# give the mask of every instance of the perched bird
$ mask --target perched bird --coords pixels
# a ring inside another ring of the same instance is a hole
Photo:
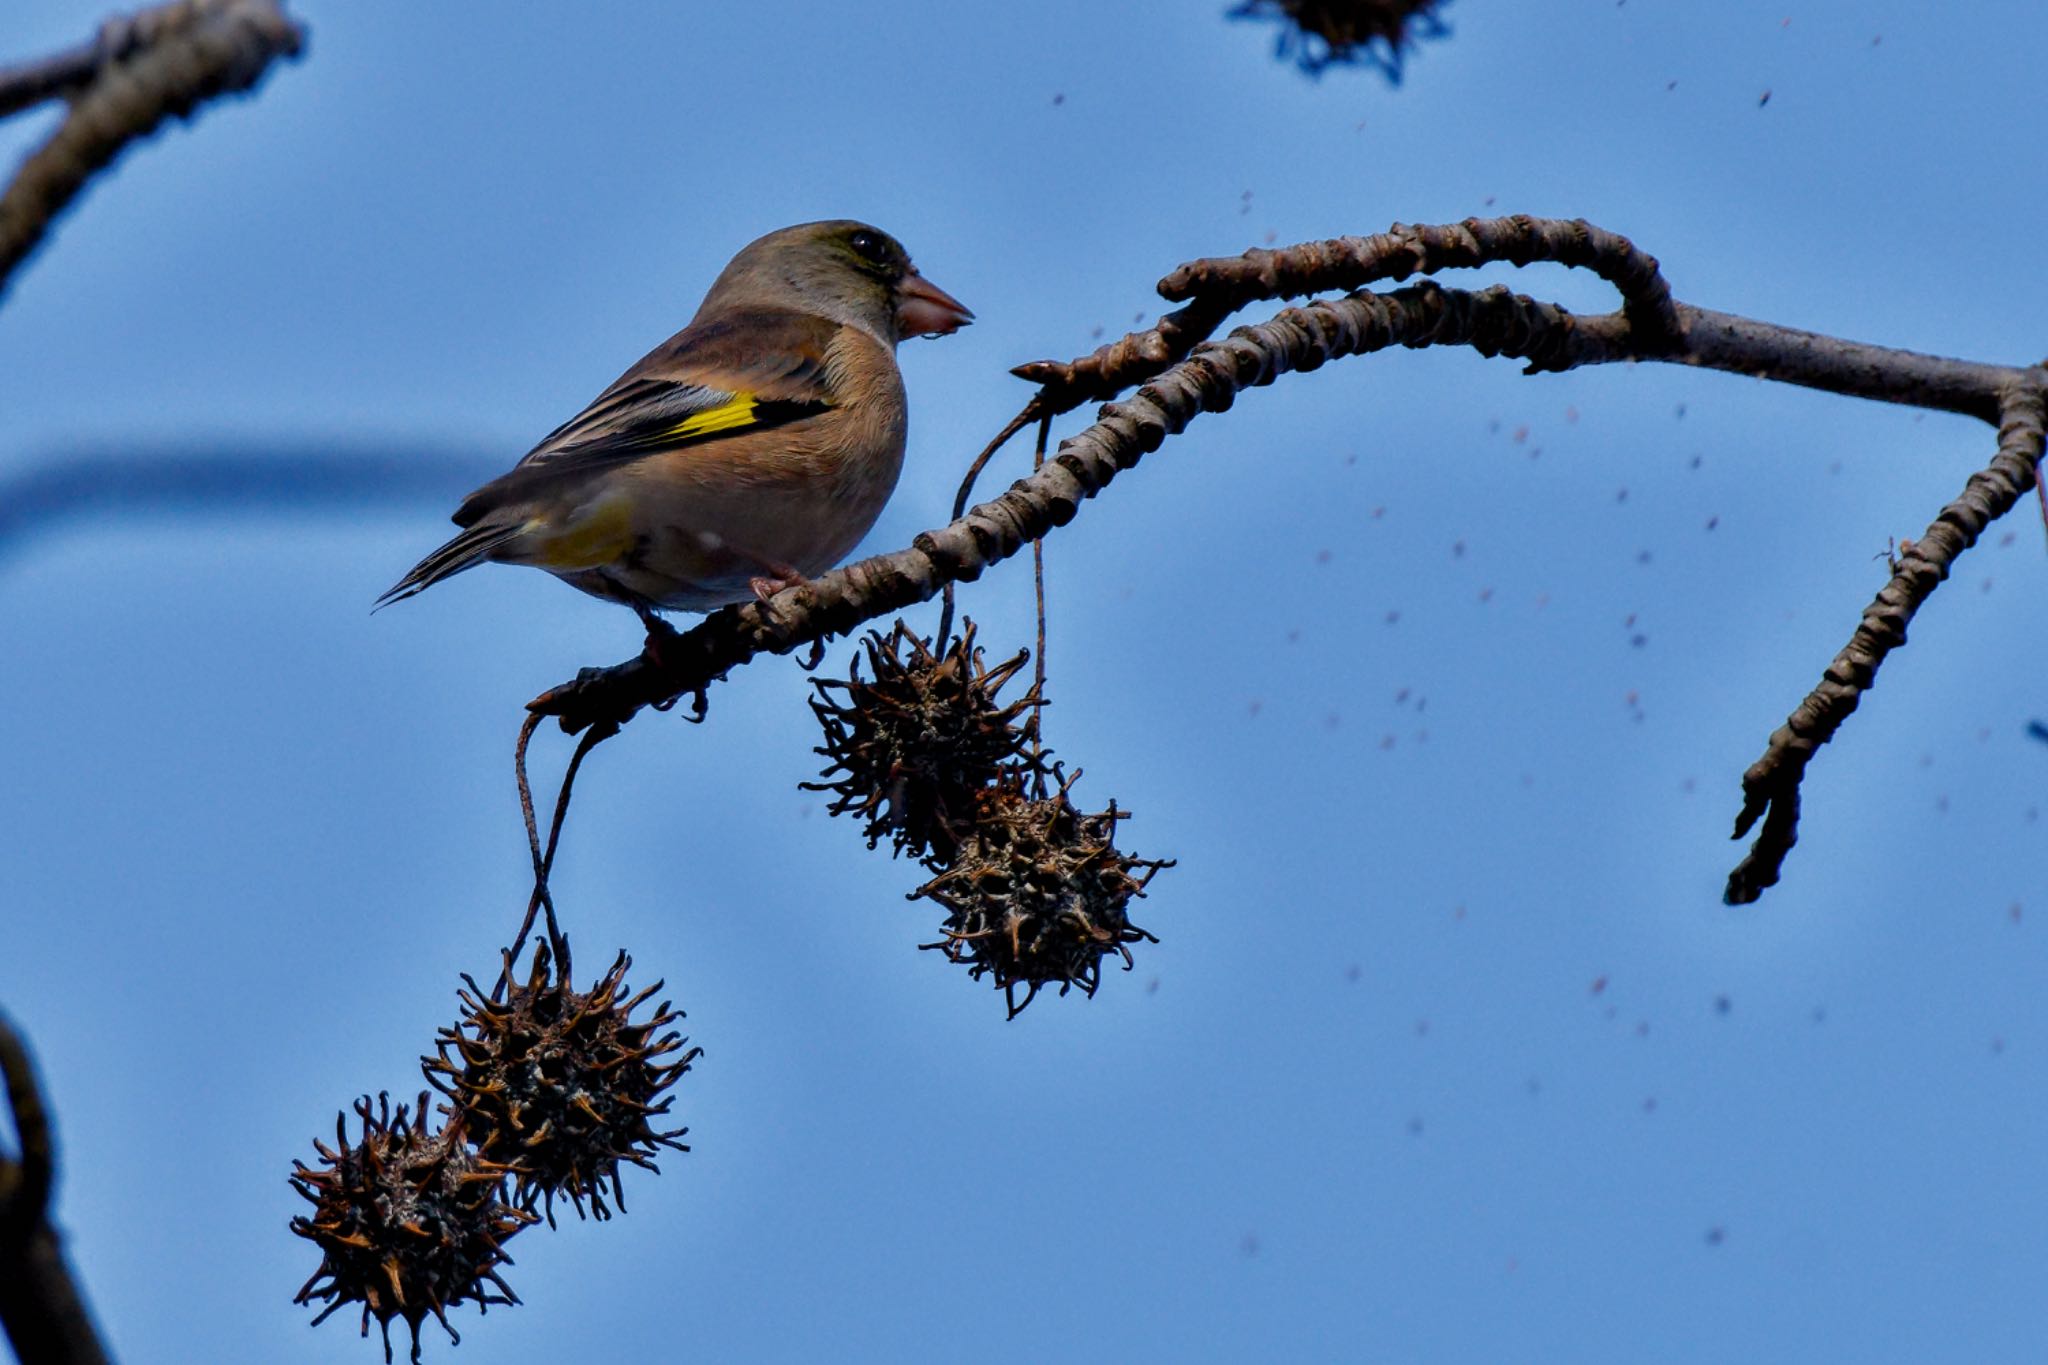
[[[724,268],[688,326],[632,366],[583,411],[547,436],[504,475],[469,495],[452,517],[462,532],[426,557],[377,601],[381,607],[485,561],[536,566],[595,596],[628,604],[650,622],[655,609],[702,611],[774,592],[827,570],[848,554],[871,527],[895,486],[906,446],[906,397],[893,349],[905,336],[949,334],[972,320],[971,312],[920,275],[894,237],[858,221],[830,220],[784,228],[748,244]]]

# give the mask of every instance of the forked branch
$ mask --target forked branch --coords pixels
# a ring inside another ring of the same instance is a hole
[[[0,117],[62,95],[70,100],[67,114],[51,137],[27,158],[0,198],[0,288],[88,181],[130,143],[151,133],[169,117],[187,115],[208,99],[252,89],[275,60],[296,55],[303,45],[304,31],[284,14],[276,0],[180,0],[109,21],[94,41],[46,60],[0,70]]]
[[[1739,838],[1769,812],[1756,847],[1729,881],[1728,900],[1747,901],[1772,882],[1795,834],[1798,781],[1815,748],[1831,736],[1954,557],[2035,483],[2048,369],[1976,363],[1851,342],[1676,303],[1652,259],[1623,238],[1588,224],[1516,217],[1435,227],[1396,226],[1390,232],[1190,263],[1161,281],[1161,294],[1188,304],[1155,325],[1071,362],[1035,362],[1016,371],[1042,385],[1026,412],[1043,417],[1141,385],[1130,397],[1110,402],[1041,469],[901,550],[859,561],[757,604],[723,608],[688,632],[667,634],[632,661],[585,672],[528,704],[569,731],[624,724],[641,708],[696,693],[761,653],[786,653],[929,598],[948,584],[972,579],[1075,516],[1081,504],[1205,411],[1224,412],[1242,391],[1341,357],[1388,348],[1456,345],[1523,360],[1531,373],[1620,361],[1660,361],[1735,372],[1844,394],[1972,415],[2001,425],[1999,453],[1910,554],[1822,685],[1747,775]],[[1623,303],[1616,312],[1587,317],[1495,287],[1470,292],[1424,283],[1380,293],[1361,285],[1449,268],[1541,260],[1590,269],[1616,285]],[[1207,339],[1224,317],[1247,303],[1337,289],[1353,292],[1295,307],[1215,341]]]

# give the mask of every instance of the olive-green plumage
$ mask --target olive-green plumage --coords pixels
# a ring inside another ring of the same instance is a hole
[[[689,325],[640,360],[576,416],[543,439],[512,470],[469,495],[453,518],[465,530],[417,564],[378,604],[399,600],[478,563],[494,561],[542,567],[587,592],[637,607],[703,611],[777,590],[836,565],[871,527],[897,482],[905,446],[906,400],[893,349],[904,336],[951,333],[973,315],[917,273],[899,242],[864,223],[835,219],[782,229],[748,244],[722,271]]]

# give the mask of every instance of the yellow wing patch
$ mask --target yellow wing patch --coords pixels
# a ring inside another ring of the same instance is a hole
[[[632,528],[630,506],[625,498],[613,497],[584,510],[583,514],[565,527],[556,530],[537,520],[529,524],[529,529],[537,534],[540,565],[551,570],[582,570],[605,566],[622,558],[633,548],[636,538]]]
[[[653,440],[686,440],[754,424],[757,402],[754,393],[736,392],[726,402],[694,413],[673,427],[655,433]]]

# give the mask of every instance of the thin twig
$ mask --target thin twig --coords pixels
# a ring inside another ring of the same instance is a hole
[[[532,862],[534,885],[522,923],[505,958],[506,965],[491,993],[495,1001],[509,985],[512,966],[519,956],[538,912],[544,911],[550,949],[559,967],[560,979],[568,981],[571,963],[569,943],[559,926],[549,884],[552,869],[578,771],[591,749],[617,732],[616,727],[593,726],[582,735],[565,770],[553,810],[545,850],[540,841],[525,759],[532,735],[544,718],[537,713],[529,713],[522,725],[515,747],[515,770],[519,799]]]
[[[1039,401],[1035,397],[1007,423],[976,457],[966,472],[957,491],[951,517],[956,521],[962,516],[979,475],[996,453],[1038,413]],[[934,647],[935,653],[942,655],[946,652],[955,610],[955,598],[952,585],[948,584],[945,589],[942,613]]]
[[[1034,685],[1030,696],[1040,699],[1040,704],[1033,707],[1027,723],[1032,750],[1032,768],[1036,798],[1044,799],[1046,792],[1046,776],[1043,764],[1042,722],[1046,669],[1047,615],[1044,569],[1044,541],[1042,536],[1032,542],[1036,607],[1036,647],[1034,657]],[[1034,474],[1043,469],[1046,456],[1052,416],[1049,412],[1040,421],[1033,462]]]
[[[550,875],[570,802],[576,776],[584,760],[597,744],[617,733],[616,728],[593,727],[582,735],[566,768],[553,813],[547,845],[540,871],[540,885],[544,892]],[[551,895],[544,899],[549,939],[561,978],[565,982],[571,979],[572,962],[569,943],[560,929]]]

